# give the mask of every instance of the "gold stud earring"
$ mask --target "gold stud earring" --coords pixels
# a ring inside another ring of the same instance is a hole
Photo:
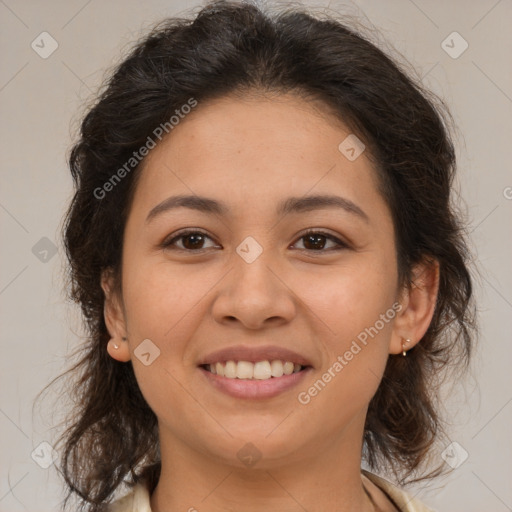
[[[409,344],[411,341],[410,339],[406,339],[404,343],[404,341],[402,341],[402,354],[405,358],[406,354],[405,346]]]

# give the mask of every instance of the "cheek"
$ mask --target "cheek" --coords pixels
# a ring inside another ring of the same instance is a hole
[[[397,273],[393,271],[395,265],[369,255],[365,262],[363,257],[355,263],[323,277],[314,276],[304,282],[300,292],[317,317],[318,337],[322,342],[324,355],[321,369],[303,392],[301,404],[308,401],[313,409],[331,418],[333,429],[340,420],[340,414],[347,418],[366,407],[378,388],[388,357],[389,346],[395,315]],[[339,404],[339,408],[332,405]]]
[[[133,367],[138,385],[145,399],[160,420],[173,422],[170,411],[178,409],[184,411],[190,404],[190,398],[184,391],[187,349],[188,343],[198,325],[198,315],[205,315],[201,300],[212,285],[200,280],[197,272],[184,272],[168,264],[138,263],[134,260],[133,264],[125,266],[126,275],[123,292],[125,303]],[[143,340],[148,340],[154,345],[149,345],[150,364],[146,365],[144,361],[137,356],[137,348]],[[193,408],[188,413],[190,423],[204,421],[199,412]]]
[[[397,277],[396,272],[386,270],[393,267],[374,260],[367,263],[359,262],[322,273],[310,274],[296,281],[298,283],[295,289],[304,302],[324,325],[327,336],[343,345],[348,340],[356,338],[358,334],[373,326],[386,311],[391,308],[396,298],[396,289]],[[389,332],[390,322],[386,322],[384,327],[379,321],[378,328],[385,333]]]
[[[174,342],[180,339],[179,333],[187,323],[187,316],[194,316],[194,311],[211,286],[205,279],[202,273],[195,271],[184,272],[180,267],[165,262],[161,264],[148,264],[133,265],[132,269],[126,268],[126,283],[124,292],[127,317],[130,333],[136,337],[154,338],[162,344],[171,338]]]
[[[372,262],[357,264],[333,274],[337,277],[324,281],[322,289],[309,296],[314,309],[325,325],[323,343],[327,356],[314,382],[309,383],[310,387],[303,390],[302,403],[309,401],[311,409],[327,415],[326,421],[334,430],[342,417],[347,419],[366,407],[378,388],[386,365],[391,334],[395,316],[397,275],[392,264],[388,264],[383,260],[373,258]]]

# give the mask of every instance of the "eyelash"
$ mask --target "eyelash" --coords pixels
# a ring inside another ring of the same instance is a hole
[[[321,230],[312,228],[301,234],[297,241],[298,241],[312,234],[320,235],[325,237],[329,240],[333,241],[339,246],[334,248],[314,250],[310,249],[299,249],[297,250],[313,253],[321,253],[344,250],[349,248],[349,245],[331,234]],[[199,234],[204,236],[213,240],[208,234],[199,229],[189,229],[182,231],[175,235],[170,239],[166,239],[160,246],[161,249],[169,249],[192,253],[193,252],[200,253],[210,248],[196,250],[172,247],[175,242],[176,241],[192,234]]]

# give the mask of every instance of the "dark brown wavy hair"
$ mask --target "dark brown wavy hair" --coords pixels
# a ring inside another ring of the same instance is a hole
[[[100,199],[97,192],[162,123],[193,97],[198,103],[230,94],[291,92],[325,103],[364,143],[378,173],[381,191],[390,209],[395,226],[397,259],[401,283],[411,286],[411,269],[415,263],[437,260],[440,266],[440,285],[434,316],[425,336],[405,357],[390,355],[381,384],[370,403],[364,433],[363,459],[371,470],[390,469],[401,484],[443,473],[442,466],[426,473],[424,468],[443,429],[437,384],[448,369],[466,370],[474,338],[474,313],[471,277],[467,267],[469,257],[461,217],[452,200],[455,158],[450,128],[453,122],[445,104],[367,38],[335,17],[320,17],[296,7],[271,12],[248,3],[217,1],[207,5],[190,18],[167,18],[132,48],[128,56],[113,70],[81,124],[80,134],[70,153],[69,164],[76,189],[64,221],[63,238],[69,263],[68,296],[80,305],[88,332],[85,341],[77,348],[78,361],[62,375],[70,379],[67,389],[74,401],[59,442],[62,446],[59,469],[66,483],[67,497],[79,498],[82,510],[96,512],[103,510],[123,481],[131,485],[146,478],[153,490],[161,473],[157,419],[140,392],[131,363],[120,363],[109,356],[105,347],[110,338],[103,316],[104,294],[99,281],[103,270],[112,269],[119,291],[123,232],[141,167],[137,166],[115,185],[113,190]]]

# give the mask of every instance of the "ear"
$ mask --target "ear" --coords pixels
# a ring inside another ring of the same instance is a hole
[[[111,268],[102,271],[101,278],[101,286],[105,294],[104,309],[104,318],[109,333],[112,339],[107,345],[107,350],[110,356],[118,361],[125,362],[129,361],[131,358],[129,347],[126,340],[127,332],[124,312],[121,303],[121,299],[116,292],[114,285],[114,275]]]
[[[399,301],[402,307],[395,320],[389,352],[393,354],[400,354],[403,349],[408,350],[418,343],[425,334],[431,322],[435,309],[439,286],[439,262],[435,260],[427,260],[414,266],[412,270],[412,278],[411,283],[405,286],[401,293]],[[404,340],[411,341],[403,347]]]

